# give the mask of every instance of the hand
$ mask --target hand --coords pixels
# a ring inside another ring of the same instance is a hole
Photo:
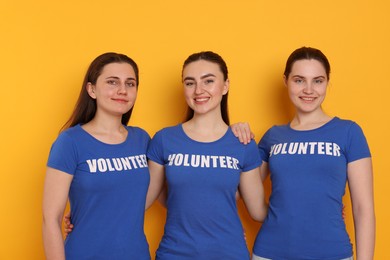
[[[74,226],[71,222],[71,215],[69,211],[66,215],[65,213],[64,220],[64,231],[66,235],[67,235],[72,232],[72,231],[74,227]]]
[[[249,124],[250,123],[244,122],[238,122],[240,123],[236,123],[230,126],[235,136],[238,137],[239,141],[244,144],[248,144],[251,140],[252,138],[253,140],[255,136],[251,130]]]

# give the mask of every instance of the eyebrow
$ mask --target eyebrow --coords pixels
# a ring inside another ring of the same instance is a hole
[[[203,79],[209,77],[216,77],[214,74],[210,73],[203,75],[199,78]],[[189,80],[195,80],[195,78],[193,77],[186,77],[182,80],[184,81]]]
[[[119,81],[120,78],[116,76],[109,76],[105,78],[108,79],[118,79]],[[125,80],[132,80],[136,81],[136,79],[132,77],[130,77]]]
[[[297,75],[292,75],[292,77],[305,78],[307,78],[305,76]],[[321,75],[321,76],[314,77],[314,79],[318,79],[321,78],[326,79],[326,77]]]

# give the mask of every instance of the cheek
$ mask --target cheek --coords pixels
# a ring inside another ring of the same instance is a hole
[[[320,95],[324,95],[325,97],[327,90],[327,86],[319,86],[319,89],[318,87],[317,91]]]
[[[193,94],[193,93],[192,89],[188,88],[184,88],[184,95],[185,99],[191,99],[191,98]]]
[[[128,93],[129,95],[135,99],[136,99],[138,92],[136,88],[131,88]]]
[[[296,95],[300,92],[300,89],[299,88],[295,86],[290,85],[287,87],[288,93],[288,94],[291,98],[292,97]]]
[[[217,96],[221,96],[227,93],[227,89],[222,85],[220,86],[215,86],[211,89],[208,91],[213,94],[211,95]]]

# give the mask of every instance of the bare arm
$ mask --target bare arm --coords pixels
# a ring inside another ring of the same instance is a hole
[[[262,222],[265,218],[267,214],[267,206],[265,202],[264,194],[264,190],[260,175],[260,168],[258,167],[250,171],[241,173],[239,188],[241,196],[250,215],[254,220]]]
[[[375,240],[375,215],[374,210],[373,187],[373,178],[371,158],[365,158],[349,163],[348,166],[348,180],[351,197],[355,231],[356,255],[358,260],[372,260],[374,256]]]
[[[69,189],[73,176],[64,172],[48,167],[46,173],[46,177],[44,186],[43,201],[43,240],[46,259],[51,260],[65,260],[64,244],[61,229],[61,224],[62,218],[68,197]]]
[[[167,190],[168,186],[167,188],[167,183],[165,182],[159,196],[158,197],[158,201],[162,206],[166,208],[167,206],[166,207],[167,193],[168,191]]]
[[[268,163],[264,161],[263,161],[261,166],[260,167],[260,176],[263,183],[264,181],[269,174],[269,170]]]
[[[165,180],[165,170],[164,166],[150,160],[149,159],[148,164],[148,165],[150,173],[150,182],[147,194],[146,201],[145,209],[148,209],[159,196],[163,190],[163,188]]]

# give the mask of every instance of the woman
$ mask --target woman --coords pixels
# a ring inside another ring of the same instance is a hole
[[[353,259],[352,246],[346,230],[342,215],[343,199],[347,180],[350,191],[355,227],[355,246],[357,260],[373,259],[375,239],[375,217],[374,212],[372,167],[370,151],[361,128],[355,122],[326,115],[321,106],[325,97],[330,75],[330,65],[325,55],[318,49],[303,47],[294,51],[287,60],[284,76],[284,81],[291,101],[295,108],[295,116],[289,124],[271,127],[262,138],[258,145],[263,162],[261,169],[262,179],[270,172],[272,191],[270,198],[268,215],[258,234],[254,245],[253,260],[264,259],[335,259]],[[237,129],[236,133],[245,132],[245,126],[237,125],[242,129]]]
[[[46,259],[150,259],[149,250],[143,229],[145,202],[149,179],[146,155],[147,146],[150,139],[148,134],[140,128],[127,126],[136,99],[139,80],[137,64],[130,58],[122,54],[106,53],[99,56],[90,64],[84,80],[78,101],[72,115],[51,148],[47,166],[43,203],[43,236]],[[76,228],[68,235],[64,244],[61,231],[61,221],[68,197],[69,196],[72,221]]]
[[[254,142],[246,146],[239,143],[229,127],[229,121],[227,103],[229,84],[227,67],[224,61],[218,54],[207,51],[193,54],[184,62],[182,76],[185,98],[188,105],[188,114],[185,122],[176,126],[165,128],[156,133],[151,142],[148,151],[149,166],[151,177],[151,181],[147,198],[147,204],[155,200],[159,194],[165,181],[167,182],[167,217],[164,234],[156,254],[156,259],[182,260],[189,259],[230,259],[241,260],[250,258],[236,206],[236,194],[238,189],[251,216],[258,221],[262,221],[266,214],[266,205],[264,201],[264,194],[259,173],[259,167],[261,161]]]

